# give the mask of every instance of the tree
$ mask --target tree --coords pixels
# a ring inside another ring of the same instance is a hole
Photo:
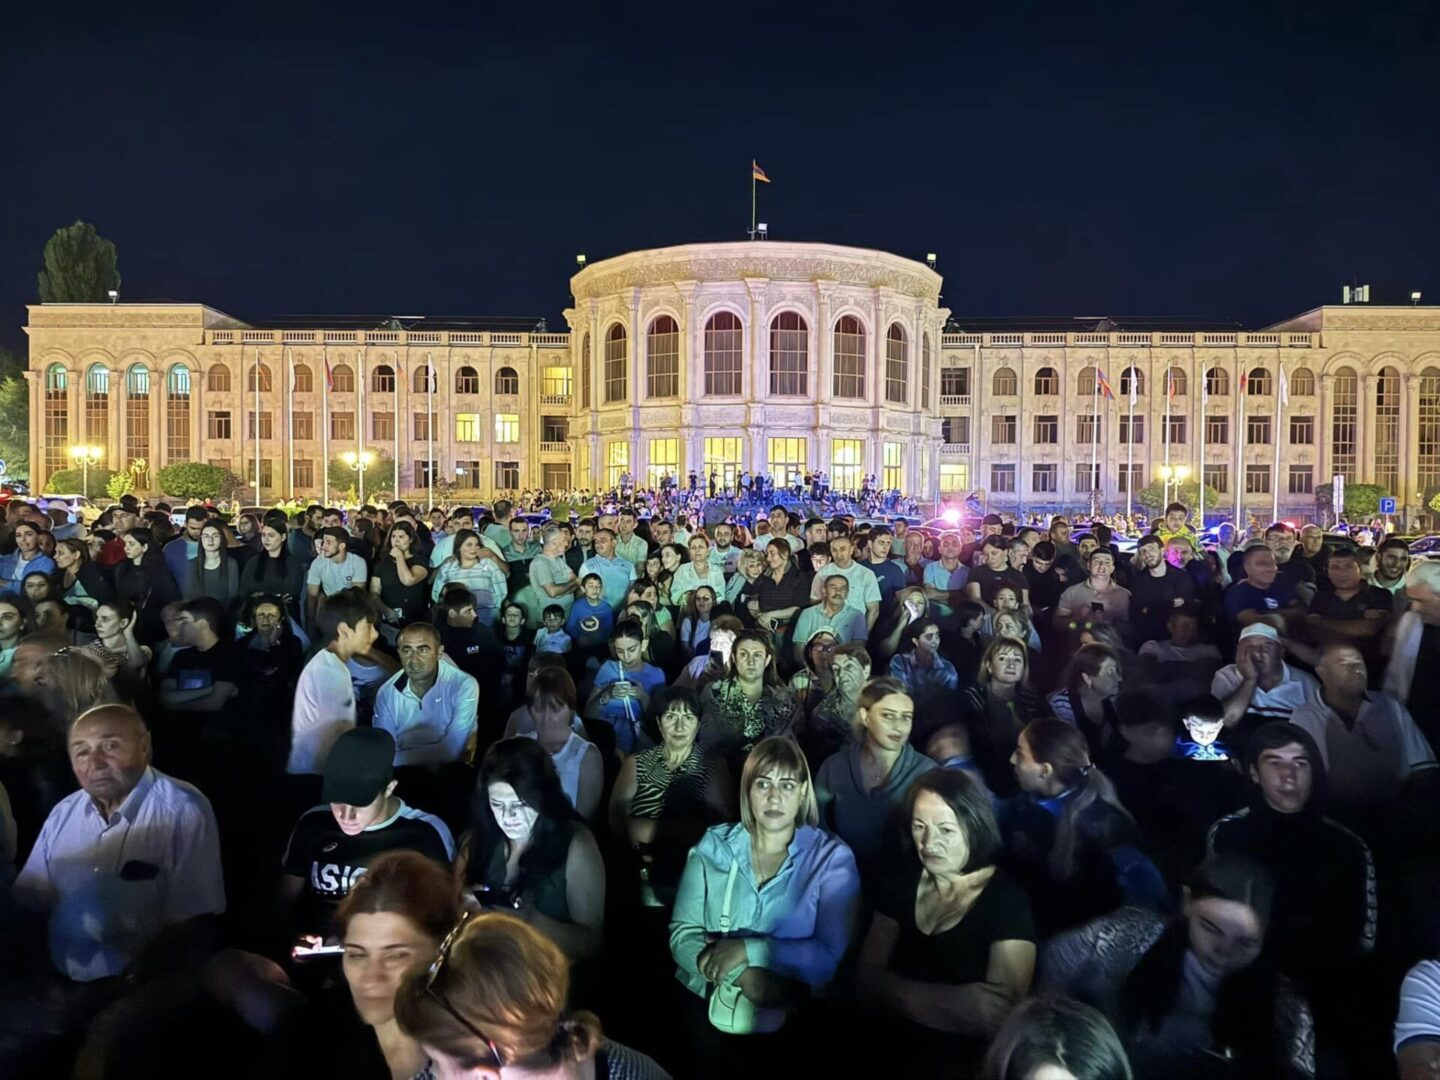
[[[156,479],[161,492],[171,497],[185,499],[211,499],[222,498],[244,483],[227,469],[198,462],[183,462],[159,469]]]
[[[0,380],[7,380],[11,378],[23,378],[23,372],[27,366],[25,360],[20,354],[0,346]]]
[[[1178,501],[1191,509],[1192,513],[1198,511],[1200,500],[1199,483],[1195,480],[1188,480],[1179,485],[1178,493],[1174,484],[1168,485],[1169,499],[1166,498],[1166,485],[1156,483],[1135,492],[1134,501],[1152,515],[1163,512],[1165,506],[1170,502]],[[1218,506],[1221,500],[1219,492],[1212,487],[1206,486],[1204,494],[1204,504],[1208,509]]]
[[[114,244],[98,235],[94,226],[77,220],[74,225],[56,230],[46,245],[44,253],[45,269],[38,274],[40,300],[45,303],[76,302],[104,302],[109,291],[119,289],[121,279],[117,269],[117,256]]]
[[[373,502],[383,494],[392,495],[397,491],[395,463],[388,454],[382,451],[374,454],[374,459],[364,471],[364,484],[367,502]],[[357,471],[338,458],[330,462],[328,472],[330,488],[338,492],[355,492],[357,488]]]
[[[1389,494],[1385,487],[1373,484],[1347,483],[1344,486],[1344,500],[1343,513],[1352,520],[1358,517],[1370,517],[1379,513],[1379,499]]]
[[[6,478],[29,479],[29,386],[23,378],[15,377],[0,382],[0,459],[6,463]]]
[[[122,475],[102,466],[90,466],[87,471],[80,468],[69,468],[57,471],[47,479],[45,486],[47,492],[58,493],[80,493],[94,500],[105,499],[109,485],[115,476]]]
[[[133,491],[134,485],[133,479],[128,472],[115,472],[110,479],[106,488],[107,495],[113,500],[118,500],[123,496]]]

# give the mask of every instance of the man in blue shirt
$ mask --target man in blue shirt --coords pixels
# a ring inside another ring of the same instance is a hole
[[[582,563],[577,575],[582,579],[587,575],[593,573],[601,577],[603,598],[616,612],[624,603],[630,585],[637,577],[636,563],[616,555],[616,534],[608,528],[598,528],[594,534],[594,553]]]
[[[941,537],[940,548],[941,557],[938,561],[925,565],[922,579],[927,598],[933,606],[937,619],[948,620],[953,616],[955,608],[964,599],[963,592],[969,579],[969,572],[960,559],[961,545],[958,535],[948,533]]]
[[[871,533],[868,560],[864,563],[874,574],[877,579],[881,596],[881,615],[886,615],[891,610],[896,592],[907,584],[904,565],[891,559],[895,537],[888,526],[878,525]]]
[[[1288,634],[1287,621],[1303,616],[1304,608],[1291,581],[1279,576],[1277,560],[1271,549],[1260,542],[1245,551],[1243,565],[1245,577],[1227,590],[1224,596],[1224,605],[1227,618],[1237,629],[1259,622],[1267,623],[1283,634]]]
[[[193,506],[187,509],[182,532],[167,543],[163,549],[164,559],[177,586],[182,588],[186,585],[189,574],[188,562],[197,556],[199,549],[199,537],[210,516],[210,511],[203,506]]]

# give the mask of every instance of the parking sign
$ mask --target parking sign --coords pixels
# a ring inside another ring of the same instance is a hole
[[[1387,515],[1396,513],[1396,499],[1392,497],[1379,498],[1379,513]]]

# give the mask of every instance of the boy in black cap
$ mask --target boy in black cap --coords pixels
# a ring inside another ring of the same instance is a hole
[[[322,938],[330,932],[331,915],[372,860],[393,850],[415,850],[448,867],[456,854],[451,831],[438,817],[409,807],[394,794],[393,761],[396,747],[392,736],[383,729],[360,727],[344,732],[333,746],[323,769],[323,797],[328,804],[304,812],[294,828],[283,859],[282,895],[300,936]]]

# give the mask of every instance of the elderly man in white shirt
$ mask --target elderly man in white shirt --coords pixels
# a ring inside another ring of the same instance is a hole
[[[811,598],[818,601],[823,599],[823,584],[827,577],[838,575],[845,577],[849,583],[847,604],[865,615],[866,631],[873,629],[878,617],[881,597],[877,575],[869,568],[853,560],[853,542],[849,536],[837,535],[829,541],[832,562],[817,571],[812,581]]]
[[[49,949],[55,968],[77,983],[120,976],[164,930],[202,916],[222,914],[225,906],[217,825],[208,799],[195,788],[150,767],[151,737],[138,713],[124,705],[102,705],[82,713],[71,726],[68,745],[70,761],[81,790],[63,799],[49,814],[32,851],[14,886],[14,897],[21,906],[49,914]]]
[[[390,732],[396,742],[395,766],[444,765],[464,761],[477,730],[478,682],[441,655],[441,638],[436,628],[428,623],[413,623],[403,629],[396,641],[402,668],[381,686],[376,699],[374,726]]]

